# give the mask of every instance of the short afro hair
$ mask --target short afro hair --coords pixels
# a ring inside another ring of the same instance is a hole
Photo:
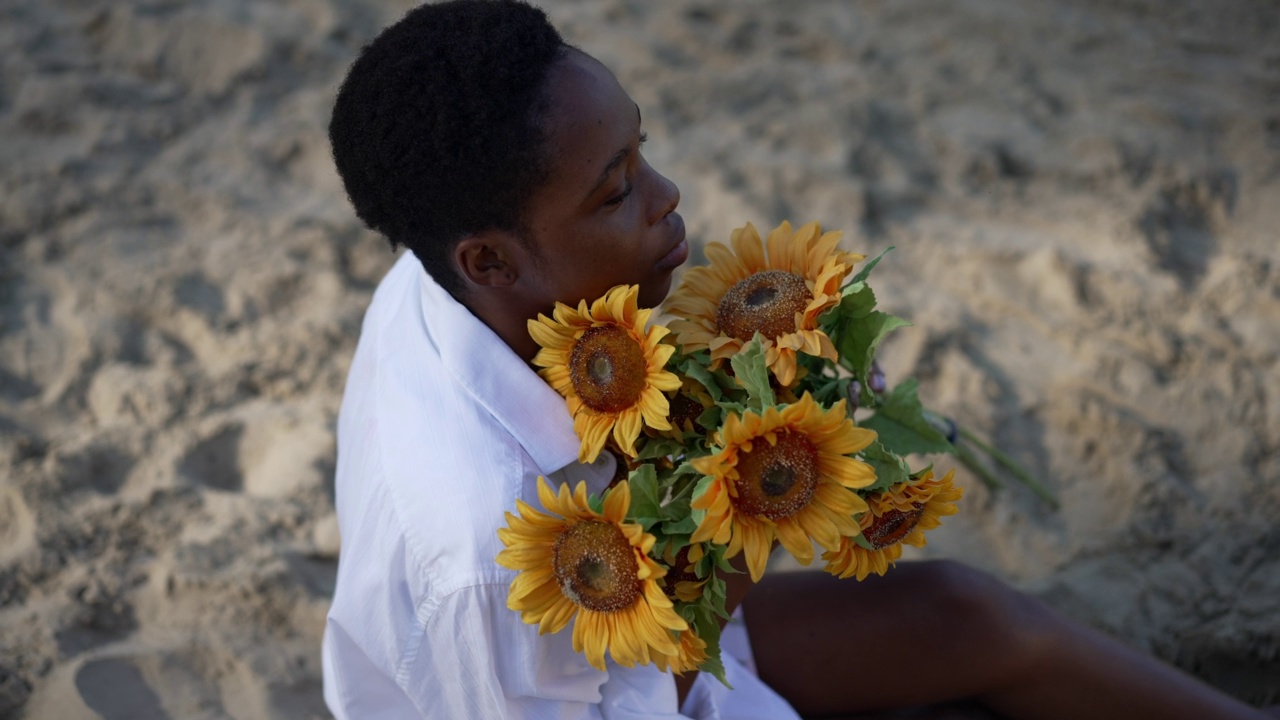
[[[514,0],[457,0],[417,7],[362,49],[338,92],[329,129],[334,161],[357,214],[364,223],[388,237],[393,247],[406,245],[441,286],[460,300],[465,286],[448,257],[456,242],[469,234],[495,228],[523,235],[524,206],[532,192],[545,180],[549,159],[541,120],[546,111],[545,84],[550,66],[569,48],[541,10]]]

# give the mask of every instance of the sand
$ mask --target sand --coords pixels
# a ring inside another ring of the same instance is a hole
[[[883,307],[916,322],[886,344],[882,358],[891,380],[916,375],[928,402],[1025,462],[1063,501],[1054,512],[1017,486],[993,494],[962,469],[968,498],[920,556],[958,558],[998,574],[1070,613],[1254,703],[1280,701],[1280,12],[1264,0],[1020,3],[1004,0],[861,2],[563,1],[547,7],[568,38],[612,65],[643,109],[650,161],[679,184],[692,241],[723,239],[735,224],[815,220],[846,231],[846,248],[873,253],[897,246],[873,278]],[[353,217],[329,160],[325,129],[336,84],[360,46],[408,5],[350,0],[73,2],[69,0],[5,0],[0,14],[0,718],[325,718],[318,650],[339,549],[332,499],[333,426],[363,310],[393,253]]]

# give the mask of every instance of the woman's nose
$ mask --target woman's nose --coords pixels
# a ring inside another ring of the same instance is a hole
[[[648,220],[651,225],[660,221],[676,209],[680,200],[680,192],[674,182],[650,167],[655,183],[655,189],[652,195],[653,199]]]

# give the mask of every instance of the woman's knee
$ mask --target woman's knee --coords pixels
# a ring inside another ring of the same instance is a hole
[[[925,563],[920,579],[930,599],[929,605],[942,615],[941,621],[964,642],[970,642],[1006,660],[1010,668],[1029,667],[1051,650],[1057,634],[1062,631],[1062,625],[1050,609],[1038,600],[1008,585],[990,574],[954,561],[943,560]]]

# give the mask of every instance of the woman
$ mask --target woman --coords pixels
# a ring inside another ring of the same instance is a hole
[[[669,292],[672,273],[688,256],[677,188],[644,161],[640,111],[606,67],[563,41],[539,10],[509,0],[463,0],[417,8],[363,50],[338,94],[330,130],[335,160],[356,211],[369,226],[411,250],[384,280],[369,311],[347,387],[339,428],[338,508],[344,553],[325,641],[326,697],[336,717],[674,717],[678,707],[692,717],[841,716],[966,701],[1014,718],[1258,718],[1261,714],[1164,665],[1052,613],[1043,604],[967,567],[947,562],[906,563],[885,577],[854,584],[811,573],[770,575],[754,588],[745,574],[729,575],[729,608],[741,608],[745,626],[729,628],[740,648],[727,657],[733,692],[694,672],[675,679],[650,667],[593,670],[568,645],[567,634],[541,636],[504,605],[512,573],[494,564],[504,510],[534,499],[538,474],[562,482],[583,479],[598,492],[614,473],[611,458],[589,466],[575,462],[578,444],[562,402],[528,367],[537,349],[526,322],[561,302],[598,297],[615,284],[639,284],[641,306],[656,306]]]

